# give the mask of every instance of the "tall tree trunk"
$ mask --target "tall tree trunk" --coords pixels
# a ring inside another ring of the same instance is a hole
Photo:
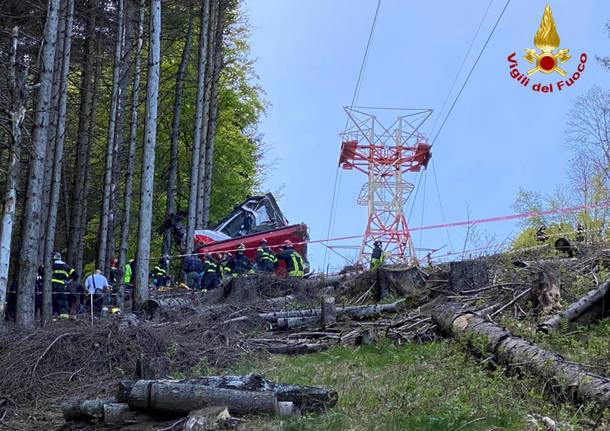
[[[204,229],[203,219],[204,197],[205,157],[205,144],[207,136],[209,123],[209,116],[211,104],[212,86],[212,80],[214,72],[214,66],[213,55],[216,42],[216,32],[218,21],[219,2],[212,2],[210,9],[210,23],[207,30],[208,40],[209,40],[206,51],[205,87],[202,130],[201,134],[198,155],[199,153],[197,195],[196,214],[196,229]]]
[[[134,306],[137,310],[149,296],[148,284],[153,194],[154,178],[158,99],[160,72],[160,46],[161,24],[161,0],[150,0],[150,18],[149,31],[150,37],[148,63],[146,112],[141,176],[140,204],[136,273],[136,282],[134,292]]]
[[[60,5],[58,23],[58,31],[55,50],[51,97],[49,126],[45,160],[42,200],[42,205],[43,211],[41,215],[40,234],[41,239],[39,244],[38,257],[39,262],[44,262],[44,258],[46,253],[46,243],[45,238],[49,212],[48,211],[50,199],[52,183],[55,142],[57,123],[60,80],[61,64],[63,57],[62,51],[64,47],[66,8],[67,5],[66,0],[60,0]]]
[[[127,165],[126,169],[123,210],[123,218],[121,228],[121,237],[119,251],[119,273],[120,281],[123,282],[123,271],[127,261],[128,244],[131,216],[131,212],[133,188],[133,181],[138,123],[138,109],[140,101],[141,59],[144,28],[145,4],[144,0],[139,0],[139,7],[138,32],[134,63],[134,71],[132,81],[132,88],[130,114],[130,126]]]
[[[96,48],[96,36],[97,0],[89,0],[88,6],[89,13],[86,30],[86,52],[83,59],[80,95],[79,121],[77,135],[77,145],[74,172],[72,203],[71,227],[68,247],[69,251],[68,256],[69,261],[75,266],[77,272],[82,274],[82,247],[79,248],[86,228],[86,218],[83,211],[87,203],[85,196],[85,181],[86,173],[89,167],[90,141],[90,130],[94,121],[92,117],[92,111],[95,88]],[[101,51],[96,56],[101,57]]]
[[[180,119],[182,108],[182,102],[186,69],[189,61],[192,39],[194,15],[190,15],[189,20],[186,39],[181,59],[176,78],[175,101],[174,105],[171,135],[170,165],[169,167],[167,191],[166,218],[176,212],[175,200],[177,176],[178,152],[178,142],[180,130]],[[167,229],[164,234],[162,250],[162,255],[169,255],[171,250],[172,238],[171,230]]]
[[[227,5],[226,1],[221,1],[218,8],[217,22],[215,32],[215,40],[213,54],[213,68],[211,88],[210,107],[205,145],[204,168],[203,185],[204,183],[202,224],[204,228],[208,227],[211,197],[214,157],[214,145],[216,129],[219,100],[219,92],[220,88],[219,81],[223,63],[223,36],[225,25],[225,13]]]
[[[104,182],[98,239],[98,246],[97,263],[96,267],[106,274],[107,262],[107,234],[112,186],[112,173],[113,157],[115,146],[115,135],[119,93],[119,83],[121,62],[121,58],[123,43],[123,34],[124,0],[118,0],[118,6],[116,15],[117,21],[116,43],[115,44],[113,74],[111,100],[106,150]]]
[[[125,115],[128,93],[128,87],[131,64],[130,58],[131,54],[132,33],[132,29],[129,24],[132,13],[132,9],[128,0],[123,15],[124,24],[123,49],[121,62],[116,124],[113,154],[113,164],[107,236],[107,249],[106,254],[107,258],[116,257],[116,237],[115,233],[118,222],[117,214],[119,201],[119,189],[121,168],[121,162],[124,152],[124,137]]]
[[[8,278],[10,261],[12,236],[16,210],[17,190],[17,184],[20,172],[19,165],[21,150],[21,127],[26,114],[27,84],[27,69],[22,70],[18,75],[17,49],[18,41],[18,27],[14,27],[12,31],[8,76],[9,80],[10,108],[9,113],[11,127],[9,153],[9,163],[4,196],[4,205],[2,217],[0,236],[0,325],[4,321],[6,292],[8,287]]]
[[[197,88],[196,111],[193,139],[189,201],[186,240],[186,254],[191,254],[193,250],[193,238],[196,225],[199,176],[200,149],[203,118],[205,87],[205,78],[207,51],[207,47],[209,40],[209,36],[208,31],[210,23],[210,0],[203,0],[202,2],[198,50],[198,71]]]
[[[44,169],[46,146],[48,132],[52,82],[58,21],[59,0],[49,0],[49,5],[40,58],[40,85],[38,92],[35,114],[35,124],[32,141],[30,168],[24,213],[23,217],[24,223],[20,256],[20,267],[18,279],[17,312],[16,321],[18,325],[30,328],[34,326],[34,302],[35,284],[37,269],[38,246],[39,242],[43,179],[42,174]]]
[[[61,66],[59,77],[59,92],[58,96],[57,119],[55,126],[55,146],[52,176],[51,190],[46,228],[46,240],[44,261],[45,267],[43,294],[43,303],[42,312],[43,322],[49,322],[52,316],[52,291],[51,287],[52,265],[52,257],[55,240],[57,220],[57,213],[60,197],[63,160],[63,151],[65,139],[65,127],[67,107],[67,94],[71,47],[74,0],[67,0],[64,36],[63,40],[62,59],[56,63]]]

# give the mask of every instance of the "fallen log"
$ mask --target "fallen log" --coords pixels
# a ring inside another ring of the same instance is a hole
[[[65,421],[96,421],[101,420],[104,416],[104,405],[116,401],[112,399],[76,400],[71,398],[71,400],[67,400],[62,403],[62,411]]]
[[[273,345],[266,345],[262,346],[266,351],[272,354],[286,354],[290,355],[295,354],[304,354],[317,353],[327,349],[327,346],[323,344],[275,344]]]
[[[559,328],[562,321],[573,322],[583,322],[592,320],[596,317],[599,317],[608,312],[608,305],[610,305],[610,278],[602,284],[590,291],[578,300],[561,312],[551,317],[538,325],[538,330],[546,332]]]
[[[480,343],[475,343],[475,348],[482,349],[493,354],[500,363],[511,369],[520,369],[546,380],[552,379],[559,383],[566,393],[573,396],[576,401],[594,402],[605,408],[610,407],[610,380],[587,371],[581,366],[566,362],[561,356],[543,349],[521,338],[513,336],[510,332],[472,312],[467,311],[457,304],[450,303],[439,305],[431,311],[431,316],[444,332],[486,340],[483,348]]]
[[[308,317],[283,317],[277,319],[277,329],[282,330],[287,330],[299,327],[310,325],[319,322],[319,315],[316,315]]]
[[[187,383],[208,386],[214,388],[259,392],[271,392],[275,394],[279,402],[293,402],[300,410],[308,412],[329,409],[336,405],[338,398],[337,392],[323,388],[279,383],[266,379],[262,376],[257,374],[249,374],[242,376],[209,376],[204,378],[181,381],[169,381],[177,383]],[[120,402],[127,402],[130,394],[137,381],[129,380],[122,380],[119,385],[117,399]]]
[[[103,405],[103,419],[105,424],[112,425],[126,425],[145,422],[154,421],[153,417],[143,412],[135,411],[130,409],[128,404],[124,403],[108,403]]]
[[[170,414],[185,415],[194,410],[215,406],[226,406],[231,414],[238,415],[276,415],[280,412],[276,395],[272,392],[256,392],[219,388],[187,382],[173,381],[157,381],[139,380],[132,387],[128,397],[128,404],[131,409]]]

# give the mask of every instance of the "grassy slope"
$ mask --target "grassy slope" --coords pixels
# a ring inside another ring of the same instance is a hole
[[[292,420],[257,421],[254,429],[267,430],[469,430],[513,430],[538,429],[527,424],[527,414],[547,416],[560,421],[564,429],[579,430],[590,429],[581,422],[592,413],[587,409],[577,410],[568,404],[554,404],[537,390],[540,385],[526,376],[510,376],[501,370],[494,370],[486,360],[475,361],[457,341],[441,341],[423,345],[394,346],[382,343],[374,347],[348,348],[334,348],[324,353],[297,357],[275,356],[266,361],[246,360],[231,371],[242,373],[257,372],[277,381],[334,388],[339,394],[338,407],[321,416],[310,416]]]

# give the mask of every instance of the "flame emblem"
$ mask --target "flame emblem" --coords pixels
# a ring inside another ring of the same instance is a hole
[[[567,61],[572,57],[568,54],[570,49],[560,49],[555,52],[560,45],[560,39],[552,13],[550,6],[547,3],[541,22],[540,26],[535,35],[534,40],[534,44],[538,50],[534,49],[526,49],[526,54],[523,59],[536,65],[526,73],[529,75],[539,72],[548,74],[556,72],[565,77],[566,73],[559,65]]]

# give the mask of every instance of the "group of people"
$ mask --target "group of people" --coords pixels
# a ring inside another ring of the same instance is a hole
[[[71,267],[67,263],[63,261],[60,253],[56,252],[53,256],[53,262],[51,283],[52,291],[52,307],[54,316],[58,316],[63,318],[83,313],[88,303],[85,299],[90,299],[89,304],[92,304],[94,309],[101,311],[106,302],[112,286],[100,270],[95,270],[94,273],[85,278],[84,285],[80,281],[80,275]],[[41,310],[42,306],[44,267],[39,267],[36,283],[36,299],[35,303],[37,312]]]
[[[183,268],[188,286],[193,289],[211,290],[219,286],[221,279],[229,277],[257,273],[273,273],[278,268],[280,261],[284,262],[288,275],[292,277],[302,277],[305,273],[305,262],[302,256],[296,251],[292,242],[288,240],[284,241],[279,252],[274,253],[267,240],[262,238],[257,248],[256,256],[253,262],[246,255],[246,248],[244,244],[239,244],[234,253],[228,252],[211,253],[203,244],[199,244],[194,254],[187,256],[184,260]]]

